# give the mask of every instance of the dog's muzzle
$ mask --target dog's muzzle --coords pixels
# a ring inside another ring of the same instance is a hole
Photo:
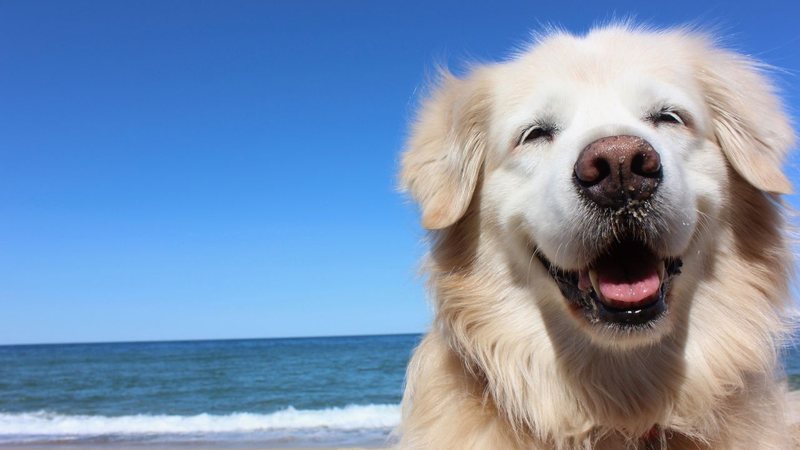
[[[655,245],[665,230],[659,230],[652,210],[654,197],[663,177],[660,155],[644,138],[623,135],[604,137],[593,142],[582,150],[574,166],[574,184],[591,212],[585,220],[594,223],[586,227],[595,233],[596,241],[592,244],[597,253],[586,266],[578,270],[568,271],[557,267],[538,251],[537,255],[555,281],[564,296],[575,309],[582,310],[589,321],[628,326],[637,326],[647,324],[662,316],[667,307],[666,299],[671,279],[680,272],[681,258],[659,256]]]

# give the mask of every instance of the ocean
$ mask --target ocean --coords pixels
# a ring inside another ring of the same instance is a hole
[[[380,446],[392,441],[391,430],[399,423],[405,365],[421,335],[403,335],[311,338],[160,342],[0,346],[0,445],[145,446],[167,445],[249,447]],[[783,357],[792,387],[800,387],[800,352],[790,348]]]

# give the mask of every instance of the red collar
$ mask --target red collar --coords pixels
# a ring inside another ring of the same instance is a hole
[[[659,440],[661,435],[659,426],[656,424],[649,430],[641,436],[640,440],[649,446],[649,445],[657,443]]]

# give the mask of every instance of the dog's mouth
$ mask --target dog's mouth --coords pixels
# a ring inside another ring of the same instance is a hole
[[[661,258],[645,244],[634,240],[624,240],[615,243],[584,268],[574,271],[565,270],[556,266],[538,251],[535,253],[544,265],[573,309],[581,311],[590,323],[605,323],[629,327],[647,325],[659,319],[666,313],[671,279],[680,273],[682,262],[680,258]]]

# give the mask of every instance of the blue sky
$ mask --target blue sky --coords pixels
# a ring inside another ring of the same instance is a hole
[[[800,31],[796,24],[798,5],[764,2],[589,2],[258,1],[4,1],[0,2],[0,344],[22,343],[256,337],[420,332],[429,324],[430,312],[416,267],[424,249],[414,207],[394,190],[397,158],[418,97],[436,62],[459,68],[459,61],[500,59],[548,22],[579,32],[615,17],[635,16],[641,22],[662,26],[691,22],[716,29],[729,45],[782,69],[778,76],[791,112],[796,118],[800,103]],[[790,177],[797,183],[796,157],[789,164]]]

